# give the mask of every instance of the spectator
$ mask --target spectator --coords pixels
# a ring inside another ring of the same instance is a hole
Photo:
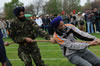
[[[2,28],[1,29],[3,36],[3,38],[7,38],[8,37],[6,29],[7,25],[4,19],[1,20],[2,24],[1,22]]]
[[[78,15],[76,16],[76,20],[78,24],[79,29],[83,31],[85,31],[84,22],[84,20],[81,12],[78,12]]]
[[[36,18],[35,22],[39,25],[38,26],[42,28],[43,22],[41,18],[40,19],[39,15],[37,15]]]

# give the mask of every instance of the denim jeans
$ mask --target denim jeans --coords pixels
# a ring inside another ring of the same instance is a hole
[[[3,33],[3,38],[7,38],[8,37],[6,29],[1,29],[2,35]]]
[[[87,32],[90,33],[94,33],[93,24],[92,22],[87,22]]]
[[[93,66],[99,63],[100,63],[100,58],[99,58],[94,54],[90,51],[88,50],[86,50],[82,52],[77,52],[69,56],[67,56],[68,60],[73,64],[80,66]]]

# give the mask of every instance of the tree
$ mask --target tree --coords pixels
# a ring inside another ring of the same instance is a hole
[[[47,2],[43,9],[44,9],[44,12],[50,14],[59,14],[60,13],[62,9],[61,4],[61,0],[51,0]]]
[[[88,10],[86,9],[91,9],[91,4],[90,0],[87,0],[87,4],[86,2],[85,5],[83,7],[83,11]]]
[[[37,16],[40,12],[41,10],[42,12],[42,8],[44,4],[44,0],[36,0],[33,5],[34,5],[34,8]]]
[[[63,1],[62,5],[63,3],[63,9],[65,12],[70,13],[71,11],[75,9],[78,13],[78,11],[82,11],[81,10],[80,0],[61,0]]]
[[[96,0],[92,2],[91,5],[92,8],[98,8],[100,11],[100,0]]]
[[[25,13],[34,15],[35,14],[34,7],[32,4],[30,5],[25,7]]]
[[[83,10],[91,9],[96,8],[98,8],[100,11],[100,6],[99,8],[100,4],[100,0],[95,0],[91,2],[92,1],[88,0],[84,7],[83,6]]]
[[[12,0],[11,2],[7,3],[5,3],[4,8],[5,18],[7,19],[11,19],[15,17],[13,13],[14,8],[17,6],[23,6],[23,3],[19,2],[19,0]]]

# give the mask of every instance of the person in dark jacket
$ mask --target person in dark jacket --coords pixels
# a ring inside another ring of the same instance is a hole
[[[0,61],[2,64],[2,66],[6,66],[6,53],[3,40],[2,41],[3,36],[1,32],[1,29],[0,32]]]

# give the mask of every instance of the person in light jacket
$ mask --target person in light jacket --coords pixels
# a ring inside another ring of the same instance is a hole
[[[71,63],[76,65],[79,66],[100,66],[100,58],[98,57],[93,53],[87,49],[88,47],[98,45],[100,44],[100,39],[97,39],[96,37],[89,34],[80,30],[71,24],[64,24],[64,22],[62,20],[61,16],[57,16],[59,17],[54,18],[52,22],[51,21],[51,25],[54,31],[54,33],[53,37],[54,43],[58,43],[60,46],[62,50],[63,54]],[[89,41],[91,42],[88,43],[84,43],[86,42],[80,43],[82,42],[77,42],[75,37],[76,37],[82,40]]]

